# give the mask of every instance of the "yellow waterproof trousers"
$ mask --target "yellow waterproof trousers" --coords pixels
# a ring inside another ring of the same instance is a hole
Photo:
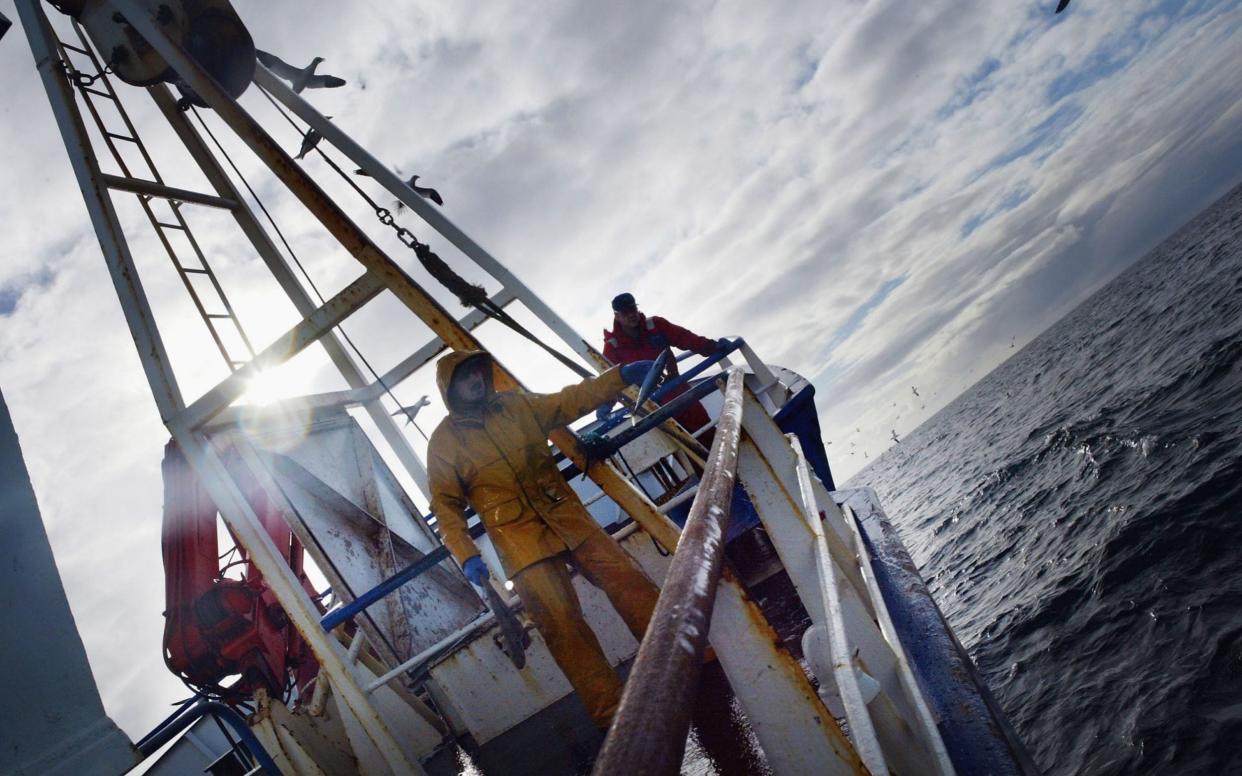
[[[603,591],[636,638],[641,642],[658,597],[658,589],[619,544],[601,530],[574,549],[532,564],[518,572],[513,581],[526,610],[543,637],[552,655],[585,705],[592,720],[599,728],[606,729],[619,705],[623,684],[607,660],[596,636],[585,620],[566,565],[571,562],[590,583]]]

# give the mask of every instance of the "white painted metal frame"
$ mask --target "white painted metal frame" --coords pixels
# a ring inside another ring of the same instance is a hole
[[[33,54],[99,240],[117,292],[161,416],[218,507],[220,513],[281,602],[297,630],[303,635],[333,686],[342,706],[359,721],[368,739],[394,774],[422,774],[419,763],[410,761],[385,723],[354,679],[340,646],[318,624],[319,613],[205,437],[178,421],[185,407],[129,249],[68,81],[60,67],[61,59],[55,54],[56,38],[38,0],[16,0]],[[131,19],[145,18],[144,8],[136,3],[120,2],[117,7]],[[160,36],[158,28],[143,32]]]
[[[199,134],[183,112],[177,109],[176,100],[163,84],[149,88],[152,98],[219,197],[238,203],[231,213],[299,314],[305,317],[314,311],[315,305],[292,271],[288,263]],[[426,469],[406,437],[380,401],[384,386],[369,382],[334,330],[324,335],[320,342],[346,382],[353,390],[366,392],[358,400],[398,460],[425,497],[429,499]],[[419,514],[416,519],[429,539],[435,537]],[[383,379],[383,384],[391,388],[394,383]]]
[[[796,453],[772,419],[761,411],[759,400],[748,389],[743,424],[746,434],[739,457],[738,475],[815,626],[831,636],[835,627],[846,635],[853,670],[874,680],[880,687],[866,704],[876,740],[884,756],[879,760],[899,773],[954,773],[938,732],[916,685],[912,681],[900,642],[880,628],[878,620],[887,620],[882,597],[867,583],[846,518],[815,477],[807,478],[814,504],[803,504]],[[827,601],[817,558],[818,537],[823,537],[823,545],[835,568],[837,601]],[[804,513],[813,505],[827,530],[813,530]],[[836,685],[835,675],[819,676],[821,685]],[[874,768],[876,759],[873,752],[868,756]],[[858,697],[842,699],[856,704]],[[821,664],[832,665],[831,656]]]
[[[819,595],[816,601],[823,609],[822,616],[830,625],[827,632],[830,649],[831,667],[856,749],[873,776],[881,776],[889,773],[864,697],[851,653],[851,647],[844,627],[840,588],[842,583],[829,551],[811,484],[806,461],[796,436],[788,435],[797,460],[797,475],[803,507],[803,517],[812,533],[816,569],[819,579]]]
[[[769,764],[778,776],[867,774],[855,751],[811,685],[799,664],[777,645],[777,638],[758,606],[727,569],[719,582],[709,635],[710,642]],[[670,556],[661,554],[649,539],[636,531],[622,539],[622,544],[653,579],[662,579],[670,563]],[[814,723],[808,724],[808,711]]]
[[[386,165],[382,163],[262,65],[257,64],[255,82],[322,136],[483,270],[499,282],[504,290],[523,304],[570,348],[592,367],[601,372],[610,367],[602,355],[515,275],[450,220],[442,211],[419,196]]]
[[[865,543],[862,539],[858,522],[852,508],[845,506],[842,511],[854,537],[853,545],[857,551],[865,582],[876,607],[878,624],[888,641],[897,646],[895,652],[898,659],[902,684],[912,701],[924,732],[942,773],[951,775],[955,772],[946,747],[937,727],[935,717],[920,690],[905,651],[900,645],[900,640],[875,577]],[[812,481],[823,491],[823,486],[816,480]],[[829,497],[825,491],[824,497]]]
[[[317,612],[201,428],[239,394],[244,376],[226,380],[188,408],[184,406],[94,156],[67,82],[55,69],[50,26],[37,0],[17,0],[19,9],[43,34],[42,46],[32,39],[32,47],[100,240],[162,418],[238,540],[248,552],[316,656],[344,714],[361,759],[396,773],[421,773],[421,768],[394,734],[390,717],[370,701],[341,645],[319,627]],[[751,718],[761,743],[780,773],[858,773],[862,765],[795,663],[775,648],[763,616],[734,579],[722,580],[712,632],[717,653]],[[598,369],[605,367],[599,355],[510,273],[374,159],[263,70],[257,79],[334,143],[494,277],[556,332],[573,350]],[[270,266],[284,268],[282,283],[306,318],[256,359],[252,369],[281,363],[309,344],[329,336],[333,325],[378,293],[377,285],[395,288],[404,282],[408,305],[416,287],[399,272],[384,265],[385,257],[364,251],[356,256],[371,270],[325,305],[314,309],[302,291],[293,291],[287,266],[266,256]],[[203,74],[153,21],[151,0],[112,0],[112,5],[179,72],[198,87]],[[217,441],[235,447],[279,509],[283,501],[261,458],[242,435],[225,433]],[[622,480],[616,498],[647,502]],[[213,180],[222,195],[233,187]],[[675,542],[662,530],[660,540],[671,547]],[[251,217],[245,226],[259,244]],[[375,759],[358,750],[372,748]],[[446,338],[455,332],[442,328]]]

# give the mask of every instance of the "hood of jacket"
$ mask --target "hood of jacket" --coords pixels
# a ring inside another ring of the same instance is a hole
[[[450,397],[450,388],[455,373],[462,365],[477,359],[485,359],[489,368],[485,373],[488,389],[488,396],[494,392],[494,379],[493,374],[494,362],[490,354],[484,351],[476,350],[454,351],[441,358],[436,367],[436,382],[442,398],[451,414],[461,414],[467,411],[464,407],[455,407]]]

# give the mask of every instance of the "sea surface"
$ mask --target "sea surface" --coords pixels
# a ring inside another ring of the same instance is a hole
[[[874,486],[945,614],[1042,769],[1051,774],[1242,774],[1242,197],[1239,186],[851,479],[850,486]]]

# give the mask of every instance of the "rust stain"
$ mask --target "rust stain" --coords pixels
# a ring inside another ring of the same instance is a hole
[[[779,670],[788,675],[800,692],[816,711],[813,719],[823,729],[830,746],[840,759],[849,765],[856,774],[869,774],[853,746],[827,709],[811,685],[804,671],[792,655],[782,645],[779,637],[759,607],[740,584],[730,569],[726,568],[721,578],[736,585],[742,598],[744,612],[752,627],[772,643],[778,659],[777,665],[767,665],[771,670]]]

